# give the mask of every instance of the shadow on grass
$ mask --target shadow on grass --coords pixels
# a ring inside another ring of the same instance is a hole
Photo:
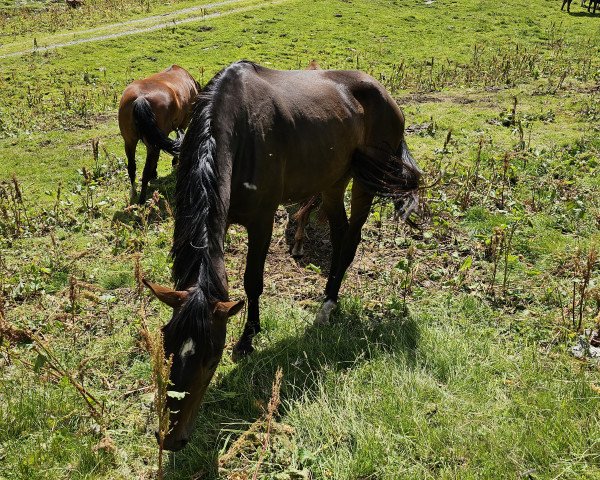
[[[175,188],[177,176],[177,172],[176,169],[172,169],[168,175],[160,177],[150,182],[148,190],[150,196],[156,189],[173,207],[175,198]]]
[[[420,334],[416,321],[409,314],[405,316],[389,314],[385,319],[373,318],[372,312],[363,310],[358,301],[351,301],[343,305],[334,317],[331,325],[321,326],[310,325],[297,335],[292,334],[263,350],[258,350],[241,362],[210,388],[196,423],[196,429],[191,441],[183,451],[171,454],[169,463],[165,470],[165,478],[171,480],[185,478],[218,479],[218,458],[237,436],[261,416],[260,404],[265,404],[269,401],[272,384],[277,368],[281,365],[284,374],[281,392],[282,403],[280,414],[285,415],[285,408],[296,401],[309,399],[317,394],[319,385],[327,375],[350,369],[388,352],[403,355],[408,365],[414,365]]]
[[[586,11],[579,11],[577,12],[568,12],[569,15],[575,17],[594,17],[598,15],[597,13],[594,13]]]
[[[158,211],[151,212],[147,219],[151,223],[158,223],[172,213],[174,202],[174,197],[176,178],[176,172],[173,170],[167,175],[154,180],[149,183],[148,190],[150,199],[154,191],[158,191],[161,196],[158,206]],[[144,207],[133,202],[130,206],[114,212],[112,220],[113,223],[118,222],[133,227],[137,227],[141,226],[142,222],[140,218],[140,213]],[[139,186],[136,194],[139,195]]]

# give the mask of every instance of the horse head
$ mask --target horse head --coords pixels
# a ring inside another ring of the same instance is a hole
[[[208,318],[203,319],[204,327],[198,329],[198,320],[192,316],[202,314],[198,308],[197,289],[193,288],[186,290],[178,291],[143,280],[145,284],[160,301],[173,308],[173,315],[171,321],[163,327],[164,350],[166,358],[172,358],[168,389],[170,393],[167,399],[167,408],[170,413],[170,423],[168,432],[164,439],[163,447],[168,450],[177,451],[186,445],[192,433],[196,416],[208,386],[220,361],[224,349],[226,332],[227,319],[241,310],[245,302],[212,302],[208,307]],[[194,328],[184,328],[185,324]]]

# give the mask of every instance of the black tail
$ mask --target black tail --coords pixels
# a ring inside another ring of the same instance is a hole
[[[401,214],[403,220],[407,220],[411,213],[418,208],[419,200],[418,192],[420,180],[422,173],[409,151],[404,139],[396,152],[392,152],[385,148],[363,147],[355,152],[352,162],[352,172],[354,180],[358,182],[372,194],[392,200],[397,212]]]
[[[179,154],[182,137],[175,140],[170,139],[167,135],[158,128],[155,115],[150,104],[146,98],[142,97],[138,97],[133,103],[133,117],[135,126],[138,133],[145,143],[169,153],[175,156]]]

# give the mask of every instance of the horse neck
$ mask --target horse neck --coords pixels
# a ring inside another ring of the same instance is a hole
[[[214,200],[213,207],[203,219],[201,223],[194,223],[193,213],[184,214],[183,212],[193,212],[199,205],[189,204],[176,214],[173,253],[174,257],[173,274],[178,289],[185,289],[196,286],[209,287],[206,293],[222,301],[227,300],[227,282],[224,258],[224,242],[227,226],[227,217],[230,201],[231,165],[226,162],[217,168],[216,188],[209,193],[210,197]],[[201,240],[204,235],[199,233],[204,225],[206,236],[206,244]],[[193,226],[201,228],[196,230]]]
[[[220,172],[219,179],[218,198],[221,203],[221,209],[209,218],[209,224],[210,260],[217,277],[224,290],[225,297],[221,300],[228,300],[228,290],[227,279],[224,256],[224,245],[225,237],[228,225],[228,213],[230,200],[231,170],[230,168],[224,172]]]

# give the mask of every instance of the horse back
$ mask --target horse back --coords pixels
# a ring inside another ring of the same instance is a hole
[[[233,163],[232,192],[242,192],[238,205],[251,204],[249,196],[258,197],[263,192],[275,192],[279,202],[299,200],[323,191],[349,178],[351,163],[354,152],[360,147],[366,145],[397,148],[402,141],[404,121],[401,111],[380,83],[368,75],[358,71],[305,70],[283,71],[272,70],[249,63],[240,63],[228,68],[219,85],[220,101],[215,110],[219,112],[218,122],[222,130],[218,144],[228,143]]]
[[[317,137],[330,135],[336,126],[360,130],[358,142],[368,144],[387,142],[397,146],[402,139],[404,128],[404,116],[394,100],[379,82],[364,72],[349,70],[320,70],[314,69],[285,71],[273,70],[249,63],[242,63],[230,84],[223,87],[227,90],[227,109],[238,110],[237,118],[245,118],[252,131],[258,131],[263,135],[271,133],[277,135],[306,136],[306,130],[298,130],[299,126],[315,129]]]
[[[185,128],[189,122],[194,101],[198,93],[198,84],[186,70],[176,65],[173,65],[167,69],[140,80],[136,80],[128,85],[124,91],[120,102],[118,115],[120,128],[123,135],[131,135],[133,120],[132,121],[133,102],[142,96],[149,102],[161,128],[170,131],[176,128]]]

